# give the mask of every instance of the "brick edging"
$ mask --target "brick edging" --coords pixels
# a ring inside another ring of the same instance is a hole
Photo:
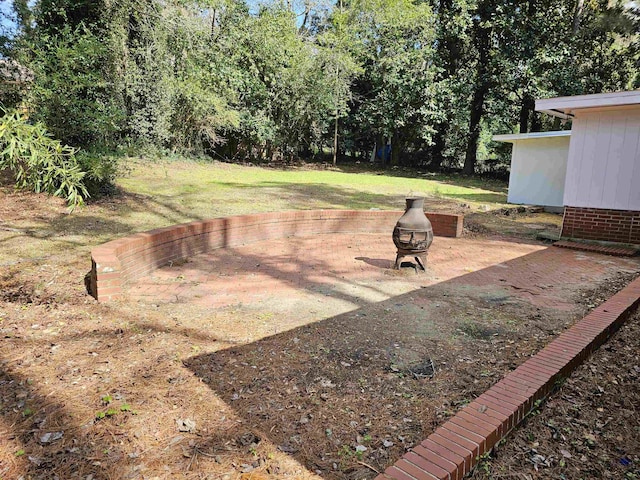
[[[159,267],[217,248],[231,248],[255,242],[279,238],[335,233],[388,233],[390,242],[394,225],[403,212],[399,211],[364,210],[302,210],[287,212],[275,212],[217,218],[166,227],[117,239],[92,249],[92,269],[89,276],[88,292],[101,302],[121,299],[129,283],[143,277]],[[436,236],[458,237],[462,235],[463,215],[458,215],[426,212]]]
[[[556,338],[539,352],[507,375],[438,428],[425,440],[375,478],[375,480],[460,480],[478,463],[478,457],[489,451],[530,413],[535,407],[537,402],[551,393],[557,382],[565,378],[622,325],[628,316],[640,303],[640,278],[638,278]]]
[[[553,246],[557,247],[583,251],[592,252],[615,256],[634,256],[638,254],[638,249],[624,246],[616,246],[593,244],[578,242],[567,240],[561,240],[553,243]]]

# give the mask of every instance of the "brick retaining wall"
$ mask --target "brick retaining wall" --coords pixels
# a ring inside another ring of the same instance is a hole
[[[574,238],[636,244],[640,244],[640,211],[603,209],[593,208],[574,207],[566,206],[565,210],[561,236],[567,238]]]
[[[334,233],[388,233],[390,237],[396,222],[403,212],[395,211],[367,211],[314,210],[308,211],[265,213],[212,219],[167,227],[133,235],[109,242],[93,249],[89,288],[91,295],[101,302],[120,299],[127,285],[160,267],[217,248],[235,247],[255,242],[279,238]],[[427,213],[436,236],[458,237],[462,234],[463,216],[435,213]]]

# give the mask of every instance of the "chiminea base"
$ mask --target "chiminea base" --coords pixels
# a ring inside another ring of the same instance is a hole
[[[422,271],[426,271],[426,267],[427,259],[428,252],[415,252],[404,250],[398,249],[394,269],[399,270],[401,267],[402,259],[406,257],[414,257],[417,263],[418,264],[414,267],[417,272],[419,268]]]

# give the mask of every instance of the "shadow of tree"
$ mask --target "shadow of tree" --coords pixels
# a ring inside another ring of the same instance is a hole
[[[458,200],[463,200],[481,203],[506,203],[506,194],[498,193],[470,193],[468,194],[447,194],[447,197]]]
[[[497,179],[489,179],[476,176],[467,176],[454,173],[450,174],[430,172],[423,172],[415,169],[399,168],[393,168],[383,169],[368,165],[351,165],[347,164],[338,166],[339,170],[346,173],[355,173],[374,174],[396,178],[419,179],[423,179],[435,181],[451,185],[473,188],[480,188],[498,193],[506,193],[508,189],[508,183]]]
[[[365,478],[367,472],[360,460],[380,471],[429,434],[457,406],[469,401],[548,342],[554,333],[568,326],[577,316],[560,305],[571,305],[563,288],[569,278],[574,285],[591,286],[615,272],[616,267],[593,269],[589,278],[578,279],[585,267],[577,262],[562,263],[560,249],[546,249],[444,282],[245,345],[190,358],[184,363],[228,404],[260,436],[268,439],[313,471],[319,471],[328,479]],[[437,374],[431,379],[414,373],[431,361]]]
[[[144,473],[138,469],[143,462],[176,462],[177,469],[187,469],[199,450],[212,462],[193,474],[218,474],[211,456],[217,453],[252,463],[254,444],[266,439],[313,471],[318,470],[327,478],[362,478],[375,476],[360,460],[380,470],[425,435],[452,410],[489,386],[496,378],[522,361],[522,357],[534,352],[571,319],[567,314],[550,313],[541,319],[539,310],[525,300],[535,298],[522,290],[554,276],[575,281],[579,276],[573,267],[559,260],[544,261],[545,252],[569,255],[560,249],[549,249],[420,290],[245,345],[230,345],[226,350],[187,357],[182,368],[165,346],[182,341],[188,352],[195,341],[210,345],[222,340],[213,332],[146,320],[117,311],[119,322],[129,322],[125,330],[113,324],[57,335],[56,342],[68,350],[82,352],[71,358],[77,365],[60,364],[55,381],[72,383],[76,367],[92,373],[99,363],[86,350],[97,341],[104,345],[98,360],[120,361],[113,383],[135,400],[137,394],[146,402],[145,420],[152,421],[159,401],[180,403],[173,395],[198,396],[201,381],[214,393],[215,411],[206,415],[240,416],[233,428],[202,431],[191,446],[186,438],[175,435],[150,442],[155,448],[149,460],[129,456],[139,418],[120,415],[97,422],[82,409],[75,408],[72,398],[61,399],[51,394],[53,386],[30,382],[20,370],[26,367],[5,356],[0,381],[2,400],[2,427],[12,438],[12,445],[27,452],[10,471],[37,479],[62,478],[140,478]],[[45,336],[39,339],[6,339],[3,355],[29,348],[37,362],[46,363],[51,340]],[[415,377],[411,369],[432,359],[437,369],[434,379]],[[43,446],[38,440],[41,433],[64,431],[63,439]],[[500,281],[516,271],[526,272],[520,283]],[[37,421],[43,416],[59,419],[43,425]],[[361,459],[354,449],[359,444],[367,448]],[[127,356],[143,351],[136,365]],[[520,350],[509,346],[511,341],[525,344]],[[23,417],[24,408],[31,408],[34,413]],[[91,309],[92,314],[103,315],[105,310]],[[93,390],[89,393],[98,401],[100,394]],[[105,410],[101,403],[95,403],[95,410]],[[618,268],[614,261],[607,268],[612,271]],[[581,262],[589,268],[593,262]]]
[[[287,254],[263,256],[234,248],[217,249],[190,259],[187,267],[190,272],[199,272],[200,276],[214,275],[232,276],[242,272],[246,273],[259,270],[261,276],[265,275],[292,288],[320,294],[344,301],[356,307],[371,302],[371,298],[387,298],[389,294],[374,284],[364,285],[344,277],[343,273],[335,269],[335,265],[324,259],[307,255],[307,245],[302,240],[289,245],[291,252]],[[190,278],[184,278],[175,299],[176,303],[187,302],[194,297],[206,293],[197,286],[190,286]],[[240,282],[245,284],[230,283],[228,287],[235,291],[261,291],[264,286],[250,282]],[[350,239],[352,248],[356,249],[371,238],[379,239],[375,236],[362,235]],[[147,286],[151,289],[158,286],[157,279],[150,278],[137,281],[132,287]],[[390,260],[374,260],[378,268],[387,268],[394,263]],[[394,247],[389,237],[389,251],[393,257]],[[359,289],[359,294],[349,293],[356,284]],[[217,294],[224,294],[224,285]],[[170,284],[175,284],[176,280],[171,280]]]
[[[403,209],[405,194],[392,195],[361,191],[348,188],[323,184],[294,184],[287,182],[264,181],[255,183],[216,182],[216,185],[224,186],[229,188],[250,190],[256,192],[255,197],[260,198],[260,190],[267,191],[271,190],[281,195],[285,195],[293,209],[312,209],[319,208],[318,203],[325,206],[330,204],[334,208],[352,209],[359,210],[372,208],[391,209]]]
[[[119,447],[118,442],[107,440],[118,428],[112,419],[105,419],[100,429],[86,429],[84,424],[67,406],[41,391],[44,386],[35,384],[29,379],[10,368],[0,369],[0,412],[4,415],[0,419],[0,429],[7,430],[2,434],[4,441],[15,446],[18,450],[4,453],[16,456],[16,461],[5,470],[0,460],[0,471],[3,471],[3,478],[29,478],[34,480],[58,478],[93,478],[97,480],[117,478],[131,478],[126,475],[132,463]],[[124,421],[121,415],[119,421],[120,427]]]

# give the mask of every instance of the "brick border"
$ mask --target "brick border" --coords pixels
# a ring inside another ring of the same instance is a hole
[[[535,407],[537,402],[551,393],[557,382],[565,378],[620,327],[626,319],[640,304],[640,278],[638,278],[560,335],[538,353],[511,372],[442,425],[436,429],[434,433],[375,478],[375,480],[461,480],[478,462],[478,457],[489,451],[530,413]]]
[[[621,246],[612,246],[570,241],[571,240],[563,240],[554,242],[552,246],[582,251],[599,253],[607,255],[625,257],[630,257],[638,254],[639,250],[636,248]]]
[[[90,294],[101,302],[121,299],[127,286],[132,282],[143,277],[159,267],[217,248],[230,248],[261,241],[279,238],[334,233],[388,233],[390,241],[394,226],[403,211],[315,210],[302,211],[265,213],[219,218],[166,227],[121,238],[96,247],[91,251],[92,263],[88,288]],[[436,236],[461,237],[463,225],[463,215],[427,213]]]

